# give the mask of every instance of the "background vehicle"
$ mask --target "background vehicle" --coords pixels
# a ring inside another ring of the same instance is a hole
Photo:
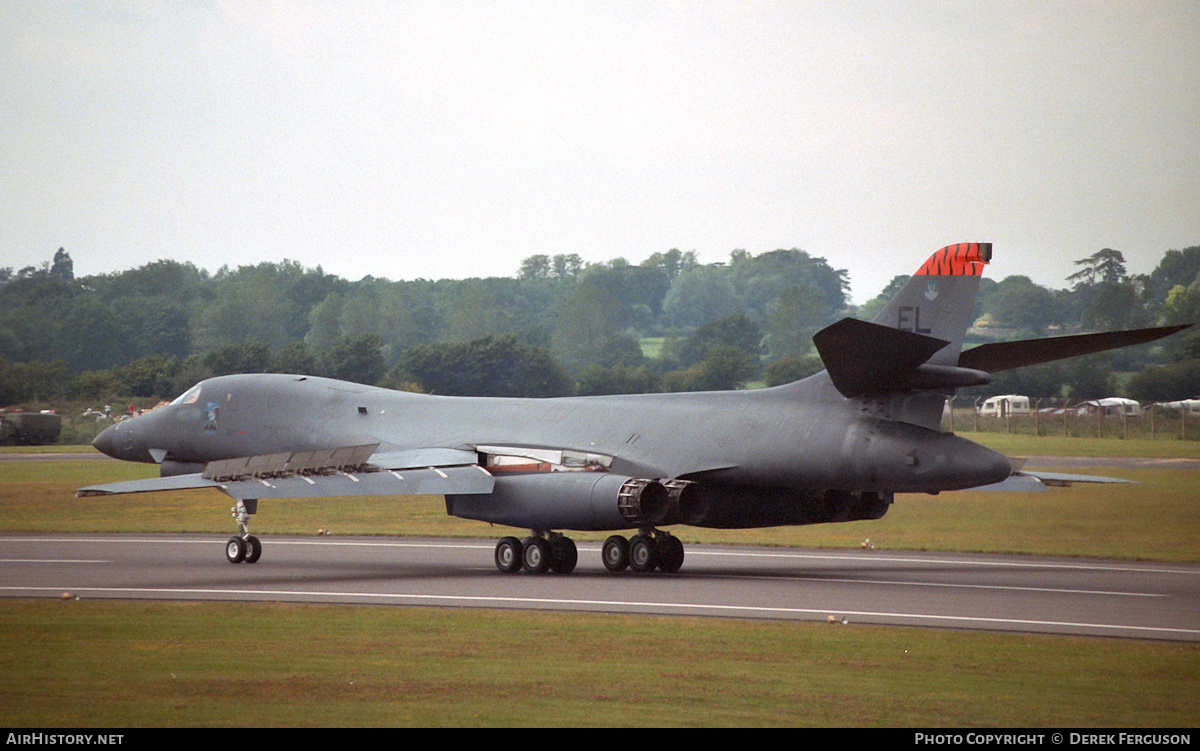
[[[0,414],[0,445],[41,445],[55,443],[61,431],[61,417],[57,414],[50,412],[35,413],[31,412],[9,412]]]
[[[1028,396],[1018,395],[998,395],[987,399],[980,409],[980,415],[1002,417],[1013,415],[1024,415],[1031,414],[1030,400]]]

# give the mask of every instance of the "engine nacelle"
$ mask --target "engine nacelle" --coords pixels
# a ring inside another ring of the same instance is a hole
[[[496,476],[494,491],[486,495],[446,495],[447,513],[453,516],[534,530],[618,530],[665,523],[671,508],[671,494],[662,482],[601,472],[549,472]]]

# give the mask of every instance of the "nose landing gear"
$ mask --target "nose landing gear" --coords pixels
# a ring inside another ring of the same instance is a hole
[[[236,505],[231,508],[231,513],[239,528],[240,535],[231,537],[227,543],[225,549],[226,558],[231,563],[255,563],[260,559],[262,551],[262,545],[260,540],[249,532],[248,524],[250,516],[256,512],[257,501],[252,499],[238,500]]]

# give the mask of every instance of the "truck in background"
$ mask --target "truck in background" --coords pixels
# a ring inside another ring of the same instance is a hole
[[[47,411],[45,412],[0,412],[0,445],[42,445],[54,443],[59,437],[62,425],[61,416],[55,413]]]

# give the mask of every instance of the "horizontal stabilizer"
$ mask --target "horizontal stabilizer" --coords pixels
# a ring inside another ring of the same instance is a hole
[[[1136,484],[1134,481],[1111,477],[1035,471],[1024,470],[1020,474],[1034,477],[1046,485],[1051,486],[1068,486],[1074,483],[1112,484]]]
[[[867,393],[887,392],[915,388],[934,388],[947,379],[965,378],[975,380],[974,375],[967,377],[952,366],[931,366],[921,369],[925,362],[950,342],[921,334],[850,318],[846,318],[823,329],[813,337],[813,341],[834,385],[842,395],[851,398]]]
[[[1017,470],[1007,479],[999,483],[968,489],[974,491],[1040,492],[1050,487],[1067,487],[1074,483],[1129,484],[1137,484],[1132,481],[1111,477],[1021,470]]]
[[[1033,365],[1150,342],[1190,327],[1190,325],[1077,335],[985,344],[963,351],[957,361],[960,367],[992,373],[1026,366]]]

